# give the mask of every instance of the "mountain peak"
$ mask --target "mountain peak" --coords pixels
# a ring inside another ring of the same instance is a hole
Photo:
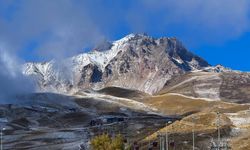
[[[127,42],[131,40],[136,40],[144,38],[152,38],[145,33],[133,33],[129,34],[117,41]]]
[[[149,37],[148,34],[144,33],[131,33],[127,35],[123,38],[133,38],[138,37],[136,38],[143,37]]]
[[[40,63],[33,64],[32,67],[27,67],[31,65],[26,65],[25,74],[35,76],[39,86],[46,91],[46,89],[50,90],[52,89],[61,92],[68,92],[91,88],[92,89],[98,89],[110,86],[114,86],[142,91],[147,93],[152,94],[160,90],[165,85],[166,81],[170,80],[173,76],[183,74],[189,71],[200,69],[204,67],[208,67],[209,65],[206,61],[190,52],[175,38],[154,38],[144,34],[129,34],[123,38],[112,43],[105,40],[91,52],[80,54],[66,60],[68,69],[63,66],[64,69],[54,69],[57,63],[44,64]],[[67,75],[64,75],[65,71],[66,69]]]

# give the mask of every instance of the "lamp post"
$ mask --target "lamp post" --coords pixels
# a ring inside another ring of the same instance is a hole
[[[5,129],[6,128],[1,128],[1,150],[3,150],[3,132]]]

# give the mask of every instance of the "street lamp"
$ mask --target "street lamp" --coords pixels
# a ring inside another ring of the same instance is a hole
[[[1,128],[1,150],[3,150],[3,131],[7,128]]]

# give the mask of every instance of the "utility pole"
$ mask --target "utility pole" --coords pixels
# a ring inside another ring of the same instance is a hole
[[[162,150],[165,150],[165,138],[164,133],[161,133],[161,138],[162,146]]]
[[[165,143],[166,149],[167,150],[168,150],[168,131],[166,129],[165,140],[166,140],[165,142],[166,144]],[[166,127],[169,125],[167,124],[172,122],[171,121],[169,121],[166,123]]]
[[[5,129],[6,128],[1,128],[1,150],[3,150],[3,132]]]
[[[168,131],[166,131],[166,150],[168,150]]]
[[[172,125],[173,134],[172,139],[173,137],[174,146],[174,150],[175,150],[175,146],[174,133],[175,133],[174,129],[174,125]]]
[[[162,150],[162,139],[161,135],[159,135],[160,139],[160,150]]]
[[[165,135],[163,133],[159,132],[158,133],[159,140],[160,150],[165,150],[165,143],[166,139],[165,141]]]
[[[163,145],[162,138],[162,134],[160,132],[160,150],[163,150]]]
[[[148,149],[150,149],[150,141],[149,139],[148,145]]]
[[[192,132],[193,132],[193,150],[195,150],[195,146],[194,135],[194,128]]]
[[[169,150],[169,143],[168,130],[166,132],[166,150]],[[172,124],[172,121],[168,121],[166,124],[167,127],[169,124]]]
[[[218,137],[218,142],[217,147],[218,145],[218,150],[220,149],[220,143],[221,143],[220,139],[221,141],[220,136],[220,114],[221,113],[217,112],[217,123]]]
[[[195,150],[195,140],[194,127],[194,119],[196,118],[192,117],[193,126],[192,133],[192,137],[193,141],[192,139],[193,143],[193,150]]]
[[[162,150],[162,149],[161,146],[162,148],[161,141],[161,136],[159,131],[158,130],[157,134],[159,138],[159,144],[160,150]]]

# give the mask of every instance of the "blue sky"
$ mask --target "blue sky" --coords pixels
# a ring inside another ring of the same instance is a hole
[[[250,2],[247,0],[52,0],[0,0],[0,49],[16,55],[19,58],[25,61],[42,61],[57,58],[68,57],[85,51],[103,39],[114,40],[118,39],[130,33],[146,33],[151,36],[156,37],[166,36],[177,37],[188,49],[204,58],[212,65],[220,64],[237,70],[250,71],[250,62],[248,58],[250,54]]]

